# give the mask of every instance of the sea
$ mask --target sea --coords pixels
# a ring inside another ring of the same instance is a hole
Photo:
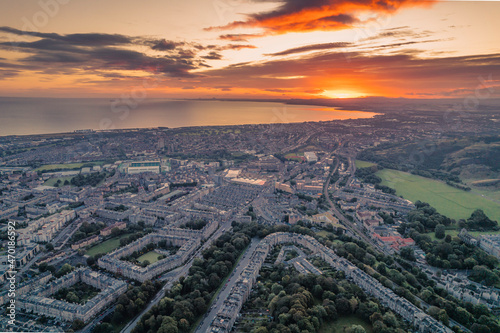
[[[113,99],[33,98],[17,98],[1,97],[0,102],[0,136],[44,134],[72,132],[76,130],[96,130],[163,127],[176,128],[183,127],[283,123],[369,118],[373,117],[376,113],[346,110],[329,107],[300,105],[294,105],[272,102],[229,101],[211,100],[136,99],[125,98]]]

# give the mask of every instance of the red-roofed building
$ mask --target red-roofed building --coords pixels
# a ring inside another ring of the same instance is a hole
[[[374,233],[373,233],[373,238],[381,243],[385,246],[390,248],[396,251],[399,251],[402,247],[411,246],[415,244],[414,240],[410,238],[403,238],[400,236],[386,236],[386,237],[378,235],[380,234]]]

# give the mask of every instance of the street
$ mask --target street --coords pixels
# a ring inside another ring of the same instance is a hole
[[[259,239],[254,238],[246,250],[244,255],[236,267],[231,274],[228,282],[223,286],[218,295],[216,295],[215,301],[209,310],[196,330],[195,333],[203,333],[208,331],[208,328],[216,316],[223,303],[227,298],[232,288],[236,282],[238,278],[242,272],[247,266],[251,257],[259,243]]]

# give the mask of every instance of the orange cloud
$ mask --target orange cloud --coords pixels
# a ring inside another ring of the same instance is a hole
[[[360,0],[356,1],[338,0],[282,0],[283,4],[275,10],[268,12],[260,13],[249,15],[248,19],[243,21],[236,21],[223,26],[206,28],[206,30],[226,30],[240,28],[263,28],[265,33],[261,34],[239,35],[240,34],[224,35],[220,37],[223,39],[243,38],[235,40],[242,40],[271,34],[282,34],[290,32],[324,31],[345,29],[362,22],[359,17],[360,13],[366,11],[385,14],[392,13],[403,7],[418,6],[427,6],[436,0],[425,1],[417,0]]]

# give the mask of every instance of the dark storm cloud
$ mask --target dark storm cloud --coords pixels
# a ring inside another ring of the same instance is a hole
[[[327,50],[339,48],[343,48],[351,46],[353,44],[346,42],[337,42],[333,43],[327,43],[315,44],[299,47],[289,49],[275,53],[269,54],[266,55],[277,56],[284,56],[292,54],[307,52],[312,51]]]
[[[214,51],[213,51],[208,54],[209,55],[202,56],[203,59],[212,60],[219,60],[223,58],[222,55]]]
[[[81,46],[96,46],[130,44],[133,40],[133,38],[128,36],[117,34],[88,33],[62,35],[54,33],[45,33],[25,31],[9,27],[0,27],[0,32],[4,32],[20,36],[25,36],[36,37],[59,41],[72,45]]]
[[[163,39],[158,41],[153,45],[150,47],[154,50],[163,51],[169,51],[173,50],[179,46],[181,46],[185,44],[184,42],[177,42]]]
[[[291,32],[302,32],[320,30],[320,31],[337,30],[353,27],[354,24],[361,22],[359,18],[359,13],[366,10],[381,14],[390,14],[405,6],[426,5],[433,2],[433,0],[428,1],[410,0],[359,0],[355,1],[347,0],[280,0],[281,5],[274,10],[247,15],[247,19],[242,21],[235,21],[223,26],[206,28],[206,30],[223,30],[241,28],[263,28],[265,33],[247,36],[236,34],[222,35],[221,39],[234,38],[231,40],[240,40],[272,34],[281,34]],[[277,2],[274,0],[270,1],[264,0],[255,2]]]
[[[70,73],[84,70],[89,74],[91,70],[98,75],[102,75],[102,71],[111,70],[140,70],[148,72],[159,72],[168,76],[179,77],[189,77],[194,75],[191,71],[202,68],[210,67],[205,60],[222,60],[222,55],[218,51],[229,49],[236,50],[255,47],[247,44],[211,45],[205,46],[198,43],[128,36],[115,34],[90,33],[65,35],[54,33],[45,33],[24,31],[9,27],[0,27],[0,31],[15,37],[13,42],[0,41],[0,49],[18,52],[22,55],[15,60],[6,60],[0,63],[0,68],[7,70],[14,68],[49,73]],[[158,55],[154,55],[141,51],[137,51],[141,46],[162,53]]]

